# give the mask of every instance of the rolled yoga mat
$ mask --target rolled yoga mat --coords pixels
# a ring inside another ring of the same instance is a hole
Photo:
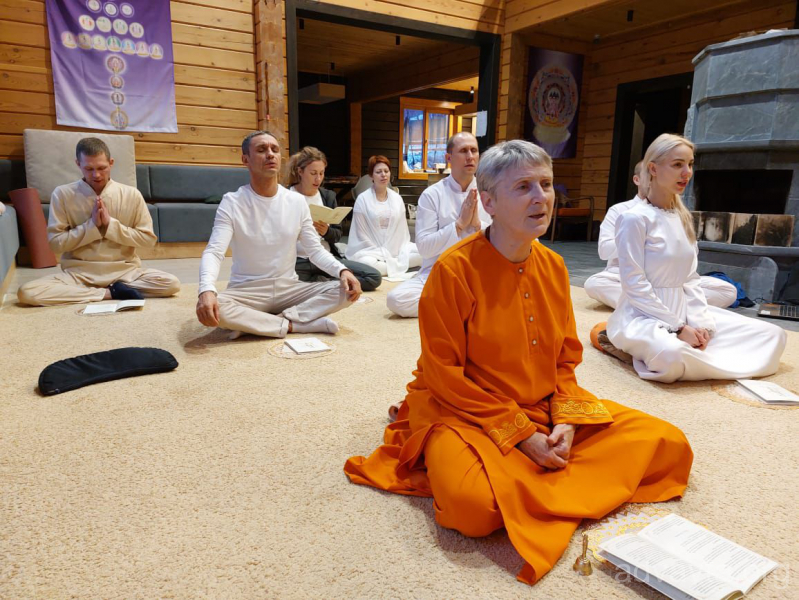
[[[49,245],[47,237],[47,227],[38,192],[33,188],[23,188],[9,191],[9,197],[16,211],[26,245],[29,250],[33,268],[45,268],[57,265],[57,259]]]

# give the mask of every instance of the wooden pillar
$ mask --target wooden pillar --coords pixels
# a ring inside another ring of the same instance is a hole
[[[275,136],[284,152],[288,155],[288,129],[285,80],[286,72],[284,34],[284,0],[254,0],[256,54],[255,58],[257,78],[258,123],[260,129],[268,130]]]
[[[362,103],[350,103],[350,174],[360,176],[362,169]]]
[[[509,34],[511,38],[509,72],[506,140],[523,138],[524,130],[524,121],[526,113],[527,94],[526,85],[527,55],[527,47],[520,34]]]

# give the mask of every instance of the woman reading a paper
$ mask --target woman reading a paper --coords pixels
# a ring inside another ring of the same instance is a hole
[[[382,275],[391,278],[408,278],[407,272],[409,268],[419,267],[422,260],[415,244],[410,241],[410,235],[405,212],[405,205],[400,195],[388,187],[391,176],[389,161],[385,156],[378,155],[370,158],[368,162],[368,171],[373,183],[372,187],[360,194],[356,200],[346,253],[347,258],[361,262],[377,269]]]
[[[322,187],[327,161],[325,154],[316,148],[307,145],[297,153],[291,156],[289,164],[289,183],[290,189],[304,195],[309,206],[317,205],[335,209],[337,205],[335,193]],[[342,228],[340,224],[329,224],[316,219],[314,226],[321,238],[322,245],[351,270],[360,283],[363,291],[372,291],[381,285],[382,278],[379,270],[362,263],[344,259],[336,246],[342,235]],[[321,277],[327,278],[327,274],[323,272],[310,262],[303,249],[298,244],[297,251],[296,271],[301,281],[312,282]]]
[[[664,382],[680,380],[730,379],[766,376],[776,372],[787,338],[785,331],[776,326],[709,305],[699,284],[697,246],[691,214],[682,202],[681,196],[693,173],[694,148],[691,142],[680,136],[664,133],[652,143],[645,154],[640,179],[644,200],[618,218],[616,236],[622,293],[618,306],[608,321],[607,334],[612,344],[632,356],[634,367],[641,378]]]

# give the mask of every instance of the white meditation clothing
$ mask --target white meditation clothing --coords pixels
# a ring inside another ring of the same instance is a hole
[[[201,260],[199,294],[208,291],[217,291],[215,285],[225,253],[231,246],[233,262],[228,288],[263,279],[280,278],[298,279],[295,269],[298,240],[307,253],[311,262],[333,277],[338,278],[345,267],[321,246],[319,235],[314,228],[307,202],[304,196],[280,186],[276,195],[272,197],[259,196],[248,184],[235,191],[225,194],[217,210],[212,234]]]
[[[307,196],[303,195],[308,205],[313,205],[324,206],[323,199],[322,201],[321,193],[317,190],[316,194],[312,196]],[[308,259],[308,256],[299,240],[297,243],[297,257],[299,258]],[[325,250],[330,250],[330,246],[326,240],[320,235],[320,243]],[[291,186],[290,191],[299,193],[295,186]]]
[[[478,188],[474,177],[465,192],[450,174],[444,179],[429,187],[419,197],[416,221],[415,237],[417,249],[423,260],[421,268],[417,275],[399,285],[388,293],[387,306],[394,313],[404,317],[417,317],[419,299],[425,283],[439,255],[452,245],[474,233],[478,230],[470,226],[458,234],[456,224],[462,205],[471,190]],[[478,197],[478,207],[481,229],[487,228],[491,222],[491,217],[485,211]]]
[[[410,241],[410,235],[406,217],[404,201],[400,195],[391,189],[387,189],[387,200],[378,201],[373,186],[359,195],[355,203],[347,246],[346,255],[349,260],[358,261],[378,269],[383,276],[399,277],[406,273],[411,266],[420,266],[421,260],[416,245]]]
[[[307,283],[299,281],[295,268],[298,240],[313,264],[337,279],[345,267],[323,248],[313,224],[305,197],[280,186],[275,196],[263,197],[254,192],[249,184],[234,192],[225,194],[218,208],[210,240],[202,256],[199,293],[207,291],[217,292],[215,285],[225,253],[231,246],[233,262],[230,281],[226,290],[218,294],[220,327],[236,331],[271,337],[286,337],[290,322],[307,323],[351,305],[339,282]]]
[[[588,296],[612,308],[617,307],[621,293],[621,282],[619,274],[618,254],[616,244],[616,224],[620,215],[644,201],[637,194],[633,199],[610,206],[600,227],[598,246],[599,257],[607,262],[606,269],[593,275],[586,280],[584,288]],[[716,277],[701,276],[699,284],[703,291],[709,305],[725,308],[733,304],[737,299],[737,288],[731,284]]]
[[[641,202],[618,218],[616,235],[622,291],[620,303],[606,324],[608,337],[615,346],[633,356],[635,371],[644,379],[666,382],[682,380],[731,379],[765,376],[776,372],[787,338],[784,330],[770,323],[745,317],[728,310],[708,306],[696,275],[697,246],[689,241],[677,211],[659,209],[646,202]],[[709,330],[713,336],[705,350],[699,350],[682,341],[673,332],[685,325]]]

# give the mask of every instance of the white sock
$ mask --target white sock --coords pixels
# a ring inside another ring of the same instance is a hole
[[[229,340],[235,340],[244,335],[244,332],[240,331],[232,330],[228,337]]]
[[[339,328],[335,321],[326,317],[322,317],[306,323],[292,322],[292,329],[293,333],[323,333],[336,334],[339,330]]]

